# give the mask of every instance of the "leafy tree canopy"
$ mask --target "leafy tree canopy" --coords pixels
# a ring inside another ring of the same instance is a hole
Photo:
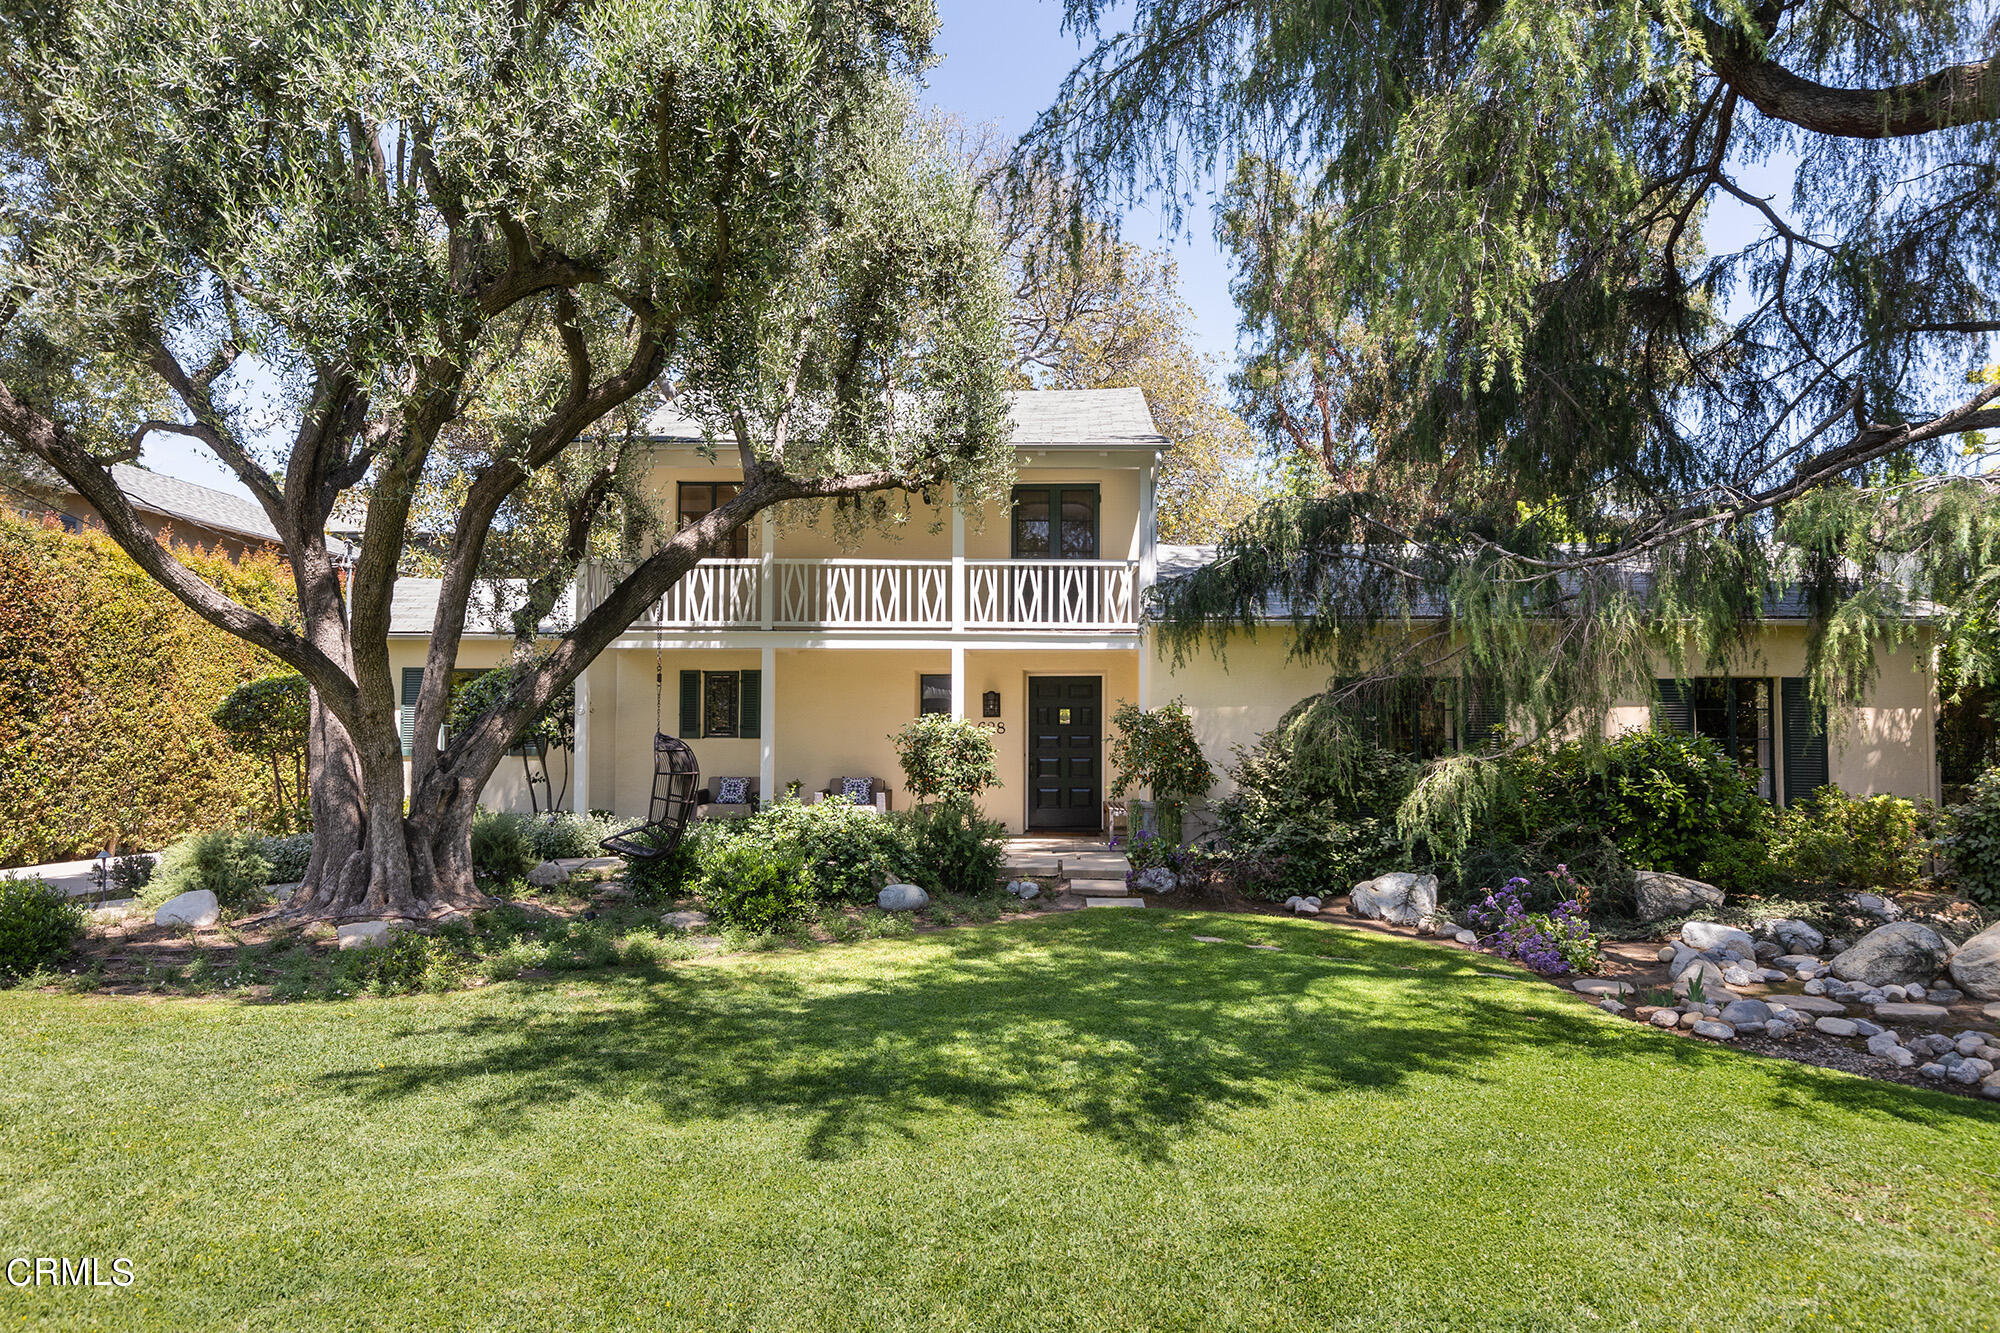
[[[1343,676],[1462,673],[1491,680],[1524,730],[1592,729],[1616,698],[1643,694],[1662,646],[1678,671],[1733,659],[1781,595],[1801,598],[1811,618],[1811,671],[1823,700],[1851,701],[1874,669],[1876,645],[1909,632],[1911,610],[1937,614],[1943,651],[1975,675],[1992,671],[1989,624],[2000,541],[1993,454],[1979,433],[2000,424],[2000,388],[1991,375],[2000,226],[2000,58],[1986,7],[1938,0],[1898,0],[1861,11],[1826,0],[1737,5],[1681,0],[1632,7],[1526,0],[1451,6],[1310,0],[1138,0],[1128,33],[1102,35],[1105,0],[1067,0],[1068,22],[1098,40],[1026,141],[1016,180],[1052,173],[1079,182],[1079,218],[1156,187],[1184,204],[1211,170],[1228,180],[1216,221],[1238,265],[1237,296],[1251,353],[1236,381],[1247,419],[1308,464],[1313,482],[1236,533],[1210,571],[1166,587],[1161,610],[1181,651],[1217,627],[1288,606],[1302,652],[1340,662]],[[1428,823],[1490,788],[1467,763],[1444,762],[1411,799]],[[1374,634],[1386,622],[1422,625],[1418,633]]]
[[[468,833],[474,800],[499,759],[591,660],[720,538],[771,504],[945,487],[978,500],[1005,478],[1005,301],[992,240],[957,164],[912,124],[907,85],[928,60],[935,19],[927,0],[625,0],[612,4],[250,0],[158,7],[121,0],[0,1],[0,437],[80,490],[142,567],[210,621],[266,649],[308,678],[315,694],[314,863],[294,910],[335,915],[413,914],[473,896]],[[139,526],[106,470],[160,432],[189,436],[234,470],[278,530],[299,591],[297,627],[276,623],[199,576]],[[491,711],[435,746],[474,589],[498,573],[526,580],[525,624],[558,597],[608,521],[628,562],[588,613],[527,661]],[[621,450],[643,447],[642,420],[668,398],[742,465],[738,498],[672,537],[619,510],[644,497]],[[387,638],[396,580],[414,540],[440,582],[406,783]],[[360,515],[359,553],[344,582],[324,529],[339,507]]]

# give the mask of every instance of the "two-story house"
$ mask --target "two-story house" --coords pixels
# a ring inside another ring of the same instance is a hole
[[[988,724],[999,745],[1003,786],[984,796],[985,811],[1015,832],[1089,832],[1105,827],[1107,719],[1118,703],[1184,699],[1218,771],[1300,699],[1326,686],[1325,667],[1292,660],[1284,628],[1230,639],[1226,657],[1202,655],[1177,668],[1154,650],[1139,614],[1145,591],[1160,575],[1209,558],[1208,548],[1156,546],[1153,495],[1164,448],[1139,389],[1020,392],[1012,396],[1017,475],[1005,501],[975,515],[910,500],[912,518],[897,534],[875,533],[848,550],[825,528],[762,517],[694,569],[580,677],[576,753],[552,758],[570,806],[642,816],[652,784],[654,731],[682,736],[696,751],[706,787],[745,777],[766,801],[796,782],[807,796],[849,777],[882,779],[897,809],[907,804],[889,735],[918,714],[935,711]],[[1872,698],[1827,726],[1809,708],[1803,683],[1804,627],[1778,614],[1728,675],[1661,685],[1659,697],[1616,710],[1613,730],[1658,721],[1711,735],[1763,772],[1766,795],[1788,803],[1829,780],[1853,791],[1935,797],[1935,689],[1922,643],[1886,655]],[[698,428],[657,417],[652,476],[666,510],[690,521],[730,498],[740,477],[730,461],[706,454]],[[1420,753],[1462,744],[1479,726],[1442,694],[1399,705],[1384,739]],[[437,591],[433,580],[399,582],[391,659],[413,704]],[[469,674],[504,660],[505,635],[468,633],[458,666]],[[522,772],[504,765],[487,791],[488,804],[527,809]],[[587,609],[609,575],[594,570],[578,581],[577,610]]]

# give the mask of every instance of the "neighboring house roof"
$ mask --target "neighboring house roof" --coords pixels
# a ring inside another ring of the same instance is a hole
[[[397,579],[392,596],[389,633],[397,635],[428,635],[433,627],[442,587],[442,579],[404,576]],[[511,608],[519,602],[526,581],[518,579],[480,580],[469,601],[465,633],[512,635]],[[562,634],[570,626],[559,617],[566,608],[559,606],[538,627],[543,634]]]
[[[1013,430],[1011,442],[1015,448],[1055,448],[1100,449],[1123,448],[1165,449],[1169,442],[1158,432],[1141,389],[1132,387],[1088,390],[1025,390],[1008,392],[1007,399]],[[653,438],[667,442],[699,443],[704,438],[702,425],[669,405],[653,413],[645,428]]]
[[[1161,583],[1188,575],[1216,561],[1220,546],[1211,544],[1162,545],[1157,546],[1157,579]],[[1780,621],[1803,621],[1809,618],[1810,610],[1803,590],[1794,584],[1766,597],[1764,611],[1765,619]],[[1275,622],[1292,618],[1293,608],[1290,599],[1274,594],[1266,598],[1259,618]],[[1427,594],[1416,599],[1410,607],[1410,615],[1417,619],[1435,618],[1442,614],[1442,604]],[[1930,619],[1939,610],[1932,601],[1916,600],[1907,609],[1911,620]],[[1635,586],[1644,587],[1650,583],[1650,570],[1633,568],[1627,571]]]
[[[114,481],[136,509],[250,539],[277,543],[280,537],[258,505],[236,495],[130,465],[116,464],[111,468]]]

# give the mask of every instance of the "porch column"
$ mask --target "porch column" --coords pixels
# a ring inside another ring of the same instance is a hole
[[[761,651],[760,703],[759,794],[761,800],[768,803],[775,799],[775,733],[777,726],[775,703],[775,648],[766,645]]]
[[[952,514],[952,544],[950,606],[951,630],[961,632],[966,628],[967,612],[966,604],[967,588],[964,515],[957,502],[957,497],[954,492]],[[954,690],[954,708],[957,709],[956,680]]]
[[[1157,536],[1156,489],[1158,457],[1140,470],[1140,551],[1134,598],[1135,619],[1139,624],[1138,660],[1137,668],[1138,706],[1143,710],[1152,708],[1152,678],[1155,656],[1143,615],[1146,595],[1157,578]]]
[[[586,668],[577,675],[574,684],[574,741],[569,759],[571,770],[572,810],[579,815],[587,815],[589,808],[589,755],[590,668]],[[580,621],[588,611],[584,576],[580,576],[572,586],[575,621]]]
[[[775,520],[768,510],[760,515],[760,544],[761,564],[759,574],[759,607],[760,627],[767,631],[773,627],[775,604],[775,552],[776,530]]]
[[[955,644],[950,651],[951,695],[951,716],[953,720],[963,720],[966,716],[965,698],[966,660],[964,647]]]

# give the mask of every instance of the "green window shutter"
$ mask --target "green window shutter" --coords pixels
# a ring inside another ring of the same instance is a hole
[[[423,678],[423,669],[419,667],[407,667],[402,670],[400,720],[400,732],[403,755],[408,756],[413,753],[414,716]]]
[[[1676,679],[1658,679],[1656,683],[1657,696],[1654,709],[1654,725],[1683,734],[1692,734],[1694,730],[1693,709],[1682,682]]]
[[[1825,710],[1811,702],[1807,679],[1787,676],[1780,681],[1784,804],[1789,806],[1808,797],[1815,790],[1830,783],[1830,774]]]
[[[740,673],[739,720],[738,735],[743,738],[759,738],[761,734],[761,670],[745,670]]]
[[[685,670],[680,673],[680,701],[679,736],[683,738],[698,738],[701,734],[701,675],[699,671]]]

